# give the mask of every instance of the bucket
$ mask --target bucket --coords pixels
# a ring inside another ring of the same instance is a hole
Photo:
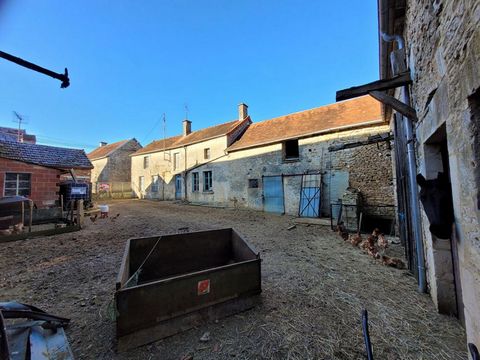
[[[101,219],[102,218],[108,217],[109,208],[108,205],[99,205]]]

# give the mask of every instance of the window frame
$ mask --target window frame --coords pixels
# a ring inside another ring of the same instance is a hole
[[[211,152],[210,148],[204,148],[204,158],[205,160],[209,160],[211,157]]]
[[[159,191],[159,175],[152,175],[152,179],[151,192],[156,193],[160,192]]]
[[[208,171],[203,171],[203,192],[213,192],[213,172],[210,170],[206,170]]]
[[[5,172],[4,174],[4,181],[3,196],[22,196],[29,197],[31,196],[32,182],[32,173],[22,172]],[[11,190],[14,189],[10,187],[6,188],[8,183],[14,183],[15,185],[15,194],[6,194],[7,190]],[[28,181],[28,187],[20,187],[20,181],[24,182]],[[28,175],[28,180],[20,180],[19,176],[21,175]],[[16,179],[14,180],[7,180],[8,175],[15,175]],[[21,190],[28,190],[28,194],[19,194],[20,189]]]
[[[200,181],[199,183],[200,178],[199,177],[199,173],[197,172],[192,172],[192,192],[199,192],[200,186],[199,187]]]
[[[174,153],[173,154],[173,170],[177,170],[179,168],[180,156],[180,152],[176,152]]]
[[[287,140],[282,143],[282,149],[283,161],[286,162],[292,162],[299,161],[300,159],[300,150],[299,139],[289,139],[291,140]],[[288,156],[287,153],[287,143],[293,143],[291,142],[296,142],[297,154],[296,156]]]
[[[143,168],[146,169],[149,167],[149,163],[150,157],[149,155],[145,156],[143,158]]]

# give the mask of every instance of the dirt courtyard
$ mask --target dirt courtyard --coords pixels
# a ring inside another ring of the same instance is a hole
[[[75,359],[365,359],[360,317],[363,307],[369,310],[371,336],[375,359],[467,359],[466,342],[463,329],[455,318],[437,314],[430,297],[416,292],[416,282],[408,271],[387,268],[345,242],[327,227],[297,225],[295,229],[288,230],[293,218],[251,211],[201,207],[165,202],[123,200],[110,202],[110,215],[120,214],[117,220],[99,219],[94,223],[86,218],[86,227],[79,232],[0,244],[0,301],[14,300],[37,306],[56,315],[72,318],[66,330]],[[116,353],[115,323],[111,318],[115,282],[127,238],[175,233],[186,226],[191,231],[233,227],[262,254],[262,303],[252,310],[198,327],[183,333],[125,353]],[[205,332],[210,332],[210,340],[204,343],[199,340]]]

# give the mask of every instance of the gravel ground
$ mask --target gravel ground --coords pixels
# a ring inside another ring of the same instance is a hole
[[[437,314],[429,296],[417,293],[415,280],[408,271],[386,267],[344,241],[327,227],[297,225],[293,230],[288,230],[293,218],[250,211],[200,207],[173,203],[133,200],[110,201],[111,215],[120,214],[117,220],[99,219],[93,224],[87,217],[86,227],[79,232],[0,244],[0,301],[14,300],[34,305],[52,313],[73,319],[66,331],[76,359],[357,359],[365,359],[360,319],[362,308],[369,310],[371,336],[376,359],[467,359],[464,330],[455,318]],[[253,309],[237,315],[201,326],[177,335],[125,353],[116,353],[115,324],[109,315],[115,287],[115,282],[126,240],[135,237],[175,233],[185,226],[192,231],[232,226],[262,253],[262,303]],[[393,245],[386,254],[397,255],[403,252]],[[204,332],[210,332],[210,342],[199,342]]]

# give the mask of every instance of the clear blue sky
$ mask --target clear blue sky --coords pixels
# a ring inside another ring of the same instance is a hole
[[[170,0],[114,1],[88,0],[76,1],[54,0],[0,0],[0,49],[58,72],[68,67],[72,85],[61,90],[59,81],[0,59],[0,126],[14,126],[12,110],[26,116],[26,130],[38,136],[39,142],[62,146],[82,147],[89,151],[103,140],[109,142],[135,137],[144,145],[151,141],[163,137],[162,114],[166,112],[168,137],[181,133],[181,122],[185,116],[184,105],[188,104],[193,130],[232,120],[237,117],[237,104],[246,102],[254,122],[335,102],[336,90],[378,79],[378,49],[376,0],[359,1],[289,0]]]

